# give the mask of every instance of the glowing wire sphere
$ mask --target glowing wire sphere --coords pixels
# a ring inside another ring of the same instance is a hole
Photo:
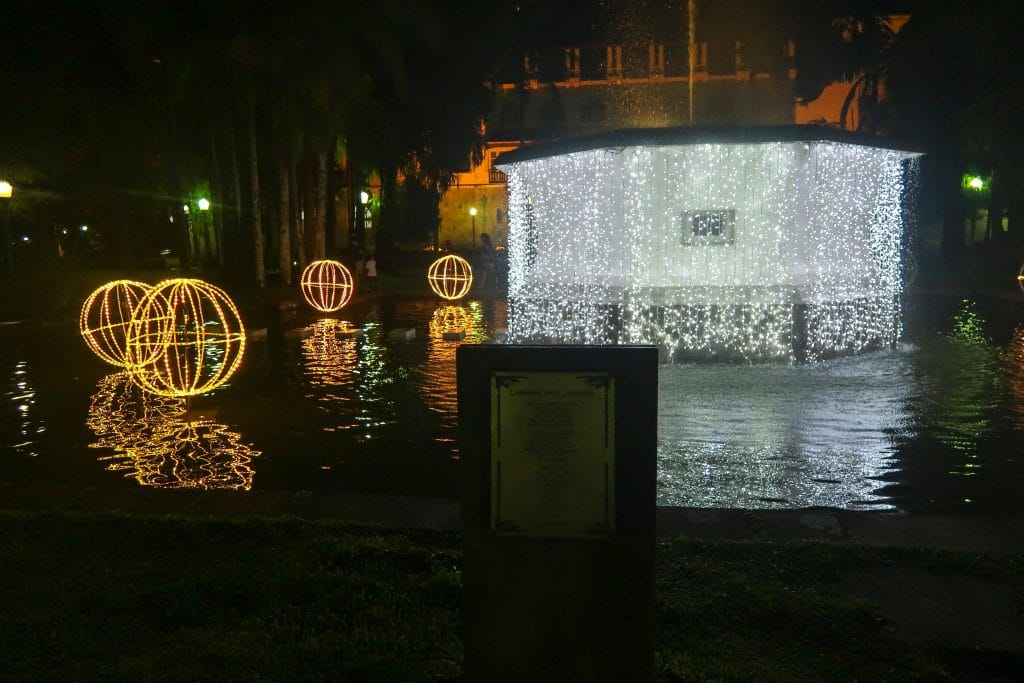
[[[89,348],[106,362],[124,368],[128,363],[126,337],[132,317],[142,299],[152,290],[152,286],[145,283],[128,280],[115,280],[107,283],[93,291],[86,299],[81,309],[79,322],[80,332]],[[147,364],[155,360],[156,354],[151,356],[138,358],[140,364]]]
[[[448,300],[456,300],[462,298],[469,292],[473,279],[471,265],[464,259],[456,255],[448,255],[438,259],[429,267],[427,278],[431,288],[438,296]]]
[[[340,310],[350,301],[354,288],[353,278],[349,270],[341,263],[331,260],[321,260],[310,263],[303,272],[301,279],[301,287],[305,300],[315,309],[322,312],[332,312]]]
[[[228,295],[218,287],[197,279],[177,278],[160,283],[141,301],[132,319],[128,334],[128,367],[134,381],[148,391],[165,396],[193,396],[210,392],[225,383],[239,367],[245,352],[246,335],[240,314]],[[154,355],[157,359],[143,371],[138,361]]]

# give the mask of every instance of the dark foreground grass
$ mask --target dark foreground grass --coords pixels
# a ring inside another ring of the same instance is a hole
[[[421,681],[457,679],[461,670],[459,540],[454,532],[383,529],[295,519],[208,519],[73,513],[0,513],[0,677],[4,680],[60,679]],[[850,572],[874,566],[910,567],[1010,581],[1020,591],[1022,562],[1019,557],[852,547],[831,544],[673,541],[659,544],[657,588],[659,631],[655,650],[661,680],[851,681],[856,680],[952,680],[972,677],[950,660],[949,653],[900,640],[867,602],[852,596],[845,581]],[[978,681],[1002,675],[977,668]]]

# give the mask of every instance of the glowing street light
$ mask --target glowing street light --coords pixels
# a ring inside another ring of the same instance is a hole
[[[368,203],[369,199],[369,195],[365,190],[360,192],[360,203],[364,205]]]
[[[208,211],[210,207],[210,201],[205,198],[199,198],[197,202],[198,208],[202,211]]]
[[[12,281],[14,277],[13,254],[11,248],[10,223],[10,204],[13,194],[13,187],[11,183],[5,180],[0,180],[0,199],[6,200],[2,202],[3,206],[3,236],[5,256]]]
[[[986,188],[986,184],[985,179],[977,175],[965,175],[964,180],[964,186],[970,190],[981,191]]]

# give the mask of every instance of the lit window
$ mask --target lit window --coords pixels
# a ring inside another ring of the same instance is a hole
[[[685,211],[682,217],[682,240],[684,245],[700,245],[733,244],[735,237],[735,209],[714,209],[713,210]]]

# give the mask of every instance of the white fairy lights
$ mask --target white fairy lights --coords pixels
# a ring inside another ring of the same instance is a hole
[[[606,146],[500,163],[509,180],[509,337],[514,341],[552,341],[594,344],[655,342],[670,352],[699,357],[793,360],[857,352],[895,343],[901,332],[900,308],[903,163],[912,154],[857,143],[798,140]]]

